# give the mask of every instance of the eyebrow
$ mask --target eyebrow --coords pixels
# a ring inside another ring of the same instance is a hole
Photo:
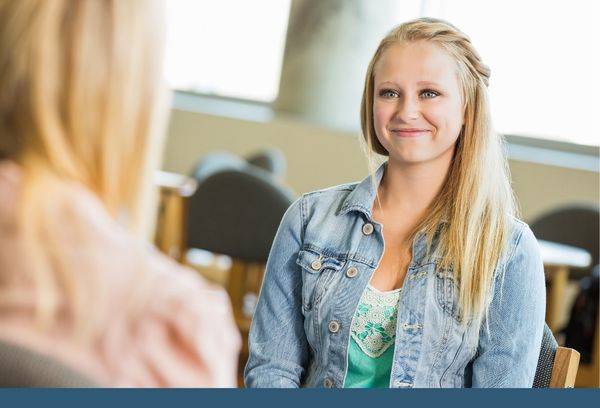
[[[427,86],[442,87],[442,85],[436,82],[430,81],[420,81],[416,83],[418,84],[416,85],[423,86]],[[378,86],[382,86],[388,84],[395,85],[393,86],[398,86],[397,82],[391,81],[386,81],[376,84]]]
[[[442,85],[436,82],[430,81],[420,81],[416,84],[420,85],[433,86],[437,87],[441,87]]]

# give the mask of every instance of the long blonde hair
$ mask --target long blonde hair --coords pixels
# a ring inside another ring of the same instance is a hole
[[[511,219],[515,212],[514,198],[510,184],[507,162],[503,154],[501,137],[492,131],[487,89],[489,81],[490,70],[483,62],[467,36],[452,25],[444,21],[430,18],[421,18],[403,24],[393,29],[380,43],[368,67],[361,107],[361,123],[363,135],[368,147],[369,161],[373,162],[372,151],[386,157],[388,153],[378,140],[373,124],[374,68],[385,50],[395,44],[419,41],[428,41],[441,46],[456,62],[457,73],[465,106],[464,128],[458,138],[454,155],[443,187],[431,204],[426,216],[413,231],[413,236],[419,231],[425,231],[429,250],[436,230],[442,225],[438,249],[443,268],[452,268],[459,288],[458,303],[464,321],[474,320],[476,324],[483,320],[492,297],[492,281],[508,245],[510,237]]]
[[[38,318],[44,325],[52,321],[61,302],[59,292],[65,292],[69,310],[81,325],[88,320],[86,309],[92,295],[76,285],[77,275],[87,273],[69,269],[54,250],[53,231],[61,226],[53,217],[61,206],[68,205],[65,185],[75,181],[96,195],[113,218],[125,219],[132,232],[142,234],[151,209],[151,169],[157,164],[162,141],[160,135],[166,116],[165,89],[162,85],[163,13],[161,1],[149,0],[21,0],[0,2],[0,133],[0,157],[16,162],[22,169],[23,179],[18,212],[19,224],[34,266],[30,279],[36,287]]]

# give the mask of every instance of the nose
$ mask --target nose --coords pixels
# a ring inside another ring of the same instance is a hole
[[[416,120],[419,116],[419,106],[418,101],[413,98],[404,96],[406,97],[398,98],[398,101],[396,109],[396,117],[400,120],[406,122]]]

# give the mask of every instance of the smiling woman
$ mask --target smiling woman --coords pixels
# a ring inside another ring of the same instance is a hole
[[[389,154],[390,160],[400,165],[414,163],[421,161],[441,161],[442,166],[447,166],[454,152],[454,146],[464,122],[464,105],[460,87],[456,64],[452,58],[438,45],[422,41],[392,46],[388,48],[374,67],[375,92],[373,110],[374,125],[381,145]]]
[[[545,308],[543,268],[536,240],[528,226],[514,217],[513,198],[499,136],[492,132],[487,93],[490,72],[466,35],[445,21],[421,18],[395,27],[381,42],[368,66],[361,109],[362,132],[372,158],[374,152],[387,157],[387,161],[362,182],[338,186],[306,194],[292,205],[284,216],[271,251],[249,339],[250,357],[244,374],[248,387],[532,387],[541,342]]]

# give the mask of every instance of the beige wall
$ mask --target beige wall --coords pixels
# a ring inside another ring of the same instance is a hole
[[[167,138],[163,169],[187,174],[199,156],[215,150],[225,150],[242,156],[271,145],[280,148],[286,155],[288,169],[285,181],[299,193],[361,179],[367,174],[367,164],[355,135],[321,128],[291,118],[279,117],[269,123],[260,123],[178,110],[173,110]],[[599,173],[582,171],[515,161],[510,162],[513,179],[513,185],[520,204],[523,219],[529,221],[544,211],[564,203],[575,202],[599,205]]]
[[[569,169],[516,161],[511,161],[510,165],[513,181],[513,188],[519,202],[523,219],[529,222],[539,214],[561,205],[574,202],[599,206],[599,173],[586,171]]]
[[[201,155],[214,150],[224,150],[240,155],[245,155],[269,146],[276,146],[285,153],[287,161],[287,172],[285,180],[298,193],[305,192],[363,178],[367,171],[367,165],[356,138],[349,134],[324,129],[291,119],[281,118],[268,123],[260,123],[182,111],[173,110],[171,118],[164,161],[164,170],[187,173]]]

